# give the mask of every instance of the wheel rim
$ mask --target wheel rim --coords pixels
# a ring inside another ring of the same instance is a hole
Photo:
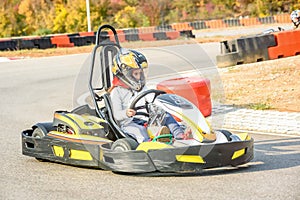
[[[122,146],[116,146],[114,149],[114,151],[121,152],[123,152],[127,150],[127,149]]]

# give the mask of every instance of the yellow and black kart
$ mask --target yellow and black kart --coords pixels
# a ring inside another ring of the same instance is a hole
[[[111,107],[111,102],[108,91],[112,83],[111,66],[112,58],[121,48],[115,28],[108,25],[99,27],[96,37],[96,44],[93,50],[88,84],[92,106],[88,104],[79,106],[72,111],[56,111],[52,122],[38,123],[31,128],[22,132],[22,153],[42,161],[50,161],[72,165],[97,168],[119,172],[137,173],[156,172],[198,172],[203,169],[226,166],[236,166],[249,162],[253,157],[253,139],[246,133],[234,134],[226,130],[212,130],[210,126],[197,107],[184,98],[174,94],[167,94],[163,91],[151,89],[141,93],[132,103],[130,107],[138,111],[137,115],[141,116],[148,121],[148,130],[152,141],[139,143],[122,131],[114,119]],[[170,143],[158,142],[158,136],[153,135],[151,130],[159,127],[167,111],[178,120],[183,128],[189,127],[192,131],[192,137],[185,140],[174,140],[171,135],[163,135],[170,138]]]

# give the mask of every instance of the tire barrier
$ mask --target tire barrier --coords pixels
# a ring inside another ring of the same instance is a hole
[[[139,35],[140,40],[145,41],[153,41],[157,39],[155,38],[153,33],[156,32],[155,27],[143,27],[138,29]]]
[[[176,39],[180,37],[180,33],[175,31],[167,31],[169,32],[165,32],[168,39],[169,38],[171,40]]]
[[[51,37],[51,43],[56,47],[74,47],[74,43],[71,43],[70,39],[68,35],[58,35],[60,36],[55,36]]]
[[[223,20],[226,25],[226,26],[231,27],[237,26],[241,26],[240,21],[239,19],[225,19]]]
[[[259,18],[244,18],[240,19],[240,24],[243,26],[250,26],[257,25],[261,25],[261,22],[257,19]]]
[[[6,51],[12,50],[16,50],[17,48],[17,42],[12,40],[0,40],[0,50],[3,51],[8,50]]]
[[[211,28],[225,28],[227,27],[226,23],[222,20],[209,20],[211,21],[207,21],[205,22],[206,26],[206,27]]]
[[[51,42],[51,41],[50,37],[45,37],[43,38],[30,38],[18,39],[4,40],[0,40],[0,51],[20,50],[23,49],[31,49],[35,48],[42,49],[53,48],[54,46]]]
[[[0,51],[12,50],[31,49],[36,48],[40,49],[65,47],[84,46],[88,45],[95,44],[96,40],[96,32],[80,32],[80,33],[61,35],[57,35],[44,37],[24,38],[0,40]],[[119,41],[124,42],[138,41],[140,40],[145,41],[168,40],[172,40],[177,39],[184,34],[184,36],[189,37],[193,37],[191,30],[185,32],[183,31],[175,31],[171,29],[167,26],[163,27],[151,27],[135,29],[120,29],[116,30],[118,35]],[[110,40],[110,41],[114,41],[114,36],[112,32],[108,31],[103,37]]]
[[[275,15],[274,18],[275,22],[278,23],[291,23],[290,14],[278,14],[280,15]]]
[[[262,61],[269,60],[268,48],[271,47],[276,46],[275,36],[271,34],[265,35],[259,35],[252,37],[245,37],[234,40],[221,42],[221,55],[217,55],[216,60],[217,58],[217,66],[221,68],[224,67],[234,66],[234,65],[250,63]]]
[[[140,40],[139,37],[139,33],[138,29],[125,29],[126,30],[123,30],[124,35],[125,33],[125,40],[128,41],[136,41]]]
[[[174,23],[176,24],[171,24],[172,29],[176,30],[177,31],[186,31],[194,29],[192,27],[192,25],[191,27],[189,23]]]
[[[198,107],[202,114],[206,117],[211,115],[212,110],[212,106],[210,92],[210,80],[205,78],[197,77],[181,77],[183,78],[178,78],[170,79],[163,81],[156,85],[158,90],[162,90],[168,93],[172,94],[176,94],[185,98],[191,102],[196,106]],[[191,94],[191,91],[193,91],[193,94]]]
[[[195,34],[194,36],[192,32],[193,28],[190,24],[191,23],[187,23],[187,22],[185,23],[181,23],[171,24],[172,29],[176,31],[180,32],[180,36],[186,37],[189,38],[195,38]]]
[[[268,52],[270,60],[271,59],[275,59],[292,56],[300,55],[300,30],[294,30],[292,31],[286,31],[274,33],[273,34],[275,37],[277,44],[276,46],[268,48]]]
[[[246,26],[263,24],[274,23],[291,23],[289,14],[281,14],[270,17],[258,18],[238,18],[218,20],[199,21],[179,23],[173,24],[169,24],[158,26],[137,28],[131,29],[120,29],[116,30],[119,35],[120,42],[141,40],[144,41],[150,41],[170,39],[176,39],[181,36],[192,38],[196,38],[192,31],[197,30],[212,28],[223,28],[237,26]],[[95,32],[82,32],[69,35],[59,35],[40,37],[29,38],[5,39],[0,40],[0,51],[11,50],[27,49],[36,48],[43,49],[57,47],[67,47],[89,45],[95,43]],[[114,39],[113,35],[108,32],[108,36],[112,42]]]
[[[262,24],[272,24],[276,23],[276,22],[273,16],[269,16],[271,17],[266,17],[258,18],[259,22]]]
[[[44,49],[53,48],[54,46],[51,42],[51,38],[49,37],[44,37],[42,38],[37,38],[33,40],[36,48],[40,49]],[[27,49],[29,49],[28,47]]]
[[[155,38],[153,33],[141,33],[139,36],[140,40],[145,41],[154,41],[157,39]]]
[[[195,30],[203,29],[207,29],[208,28],[205,23],[205,21],[197,21],[195,22],[190,22],[190,26]]]

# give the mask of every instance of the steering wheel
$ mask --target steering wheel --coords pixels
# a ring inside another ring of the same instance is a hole
[[[162,95],[160,94],[165,94],[166,92],[159,90],[152,89],[145,91],[139,94],[132,102],[129,108],[132,109],[134,109],[136,111],[143,109],[146,109],[148,113],[140,111],[135,113],[137,114],[135,115],[142,115],[148,117],[149,117],[149,111],[147,105],[149,103],[153,103],[157,96]],[[145,105],[140,106],[136,106],[137,102],[149,94],[154,94],[154,96],[152,102],[146,102]]]

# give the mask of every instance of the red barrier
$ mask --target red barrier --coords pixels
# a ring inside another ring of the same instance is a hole
[[[291,23],[290,14],[279,14],[281,15],[276,15],[274,16],[274,20],[278,23]]]
[[[208,20],[210,21],[205,21],[205,23],[206,27],[213,28],[223,28],[227,27],[227,24],[222,20]]]
[[[240,20],[240,24],[243,26],[250,26],[257,25],[261,25],[261,22],[257,19],[259,18],[241,18]]]
[[[180,32],[178,31],[168,31],[167,33],[166,31],[166,35],[169,39],[173,40],[171,39],[176,39],[180,37]]]
[[[141,33],[152,33],[156,32],[155,27],[153,26],[149,27],[142,27],[138,28],[138,32]]]
[[[275,35],[275,39],[277,43],[277,46],[268,48],[269,59],[274,59],[291,56],[300,55],[300,30],[294,30],[292,31],[287,31],[272,33]]]
[[[202,78],[196,77],[187,77],[183,78],[179,78],[171,79],[160,82],[157,86],[157,90],[162,90],[168,93],[175,94],[176,94],[185,98],[191,102],[196,106],[198,107],[201,112],[205,117],[211,115],[212,109],[212,107],[210,95],[210,83],[209,79]]]
[[[140,40],[147,41],[155,41],[156,39],[153,34],[155,31],[156,33],[155,27],[153,26],[151,27],[144,27],[138,28],[138,35]]]
[[[93,32],[79,32],[79,35],[82,36],[95,36],[95,33]]]
[[[176,24],[171,24],[172,29],[176,30],[177,31],[194,30],[192,29],[194,28],[190,26],[189,23],[174,23]]]
[[[51,43],[57,47],[74,47],[74,43],[72,43],[70,42],[70,38],[66,35],[62,35],[60,36],[53,36],[51,39]]]
[[[117,29],[116,31],[118,36],[119,42],[124,42],[126,41],[125,36],[125,34],[123,30]],[[115,42],[115,38],[113,33],[110,29],[108,32],[110,39],[110,41]]]
[[[154,41],[157,39],[155,38],[154,37],[153,33],[139,33],[139,35],[138,35],[140,40],[147,41]]]

